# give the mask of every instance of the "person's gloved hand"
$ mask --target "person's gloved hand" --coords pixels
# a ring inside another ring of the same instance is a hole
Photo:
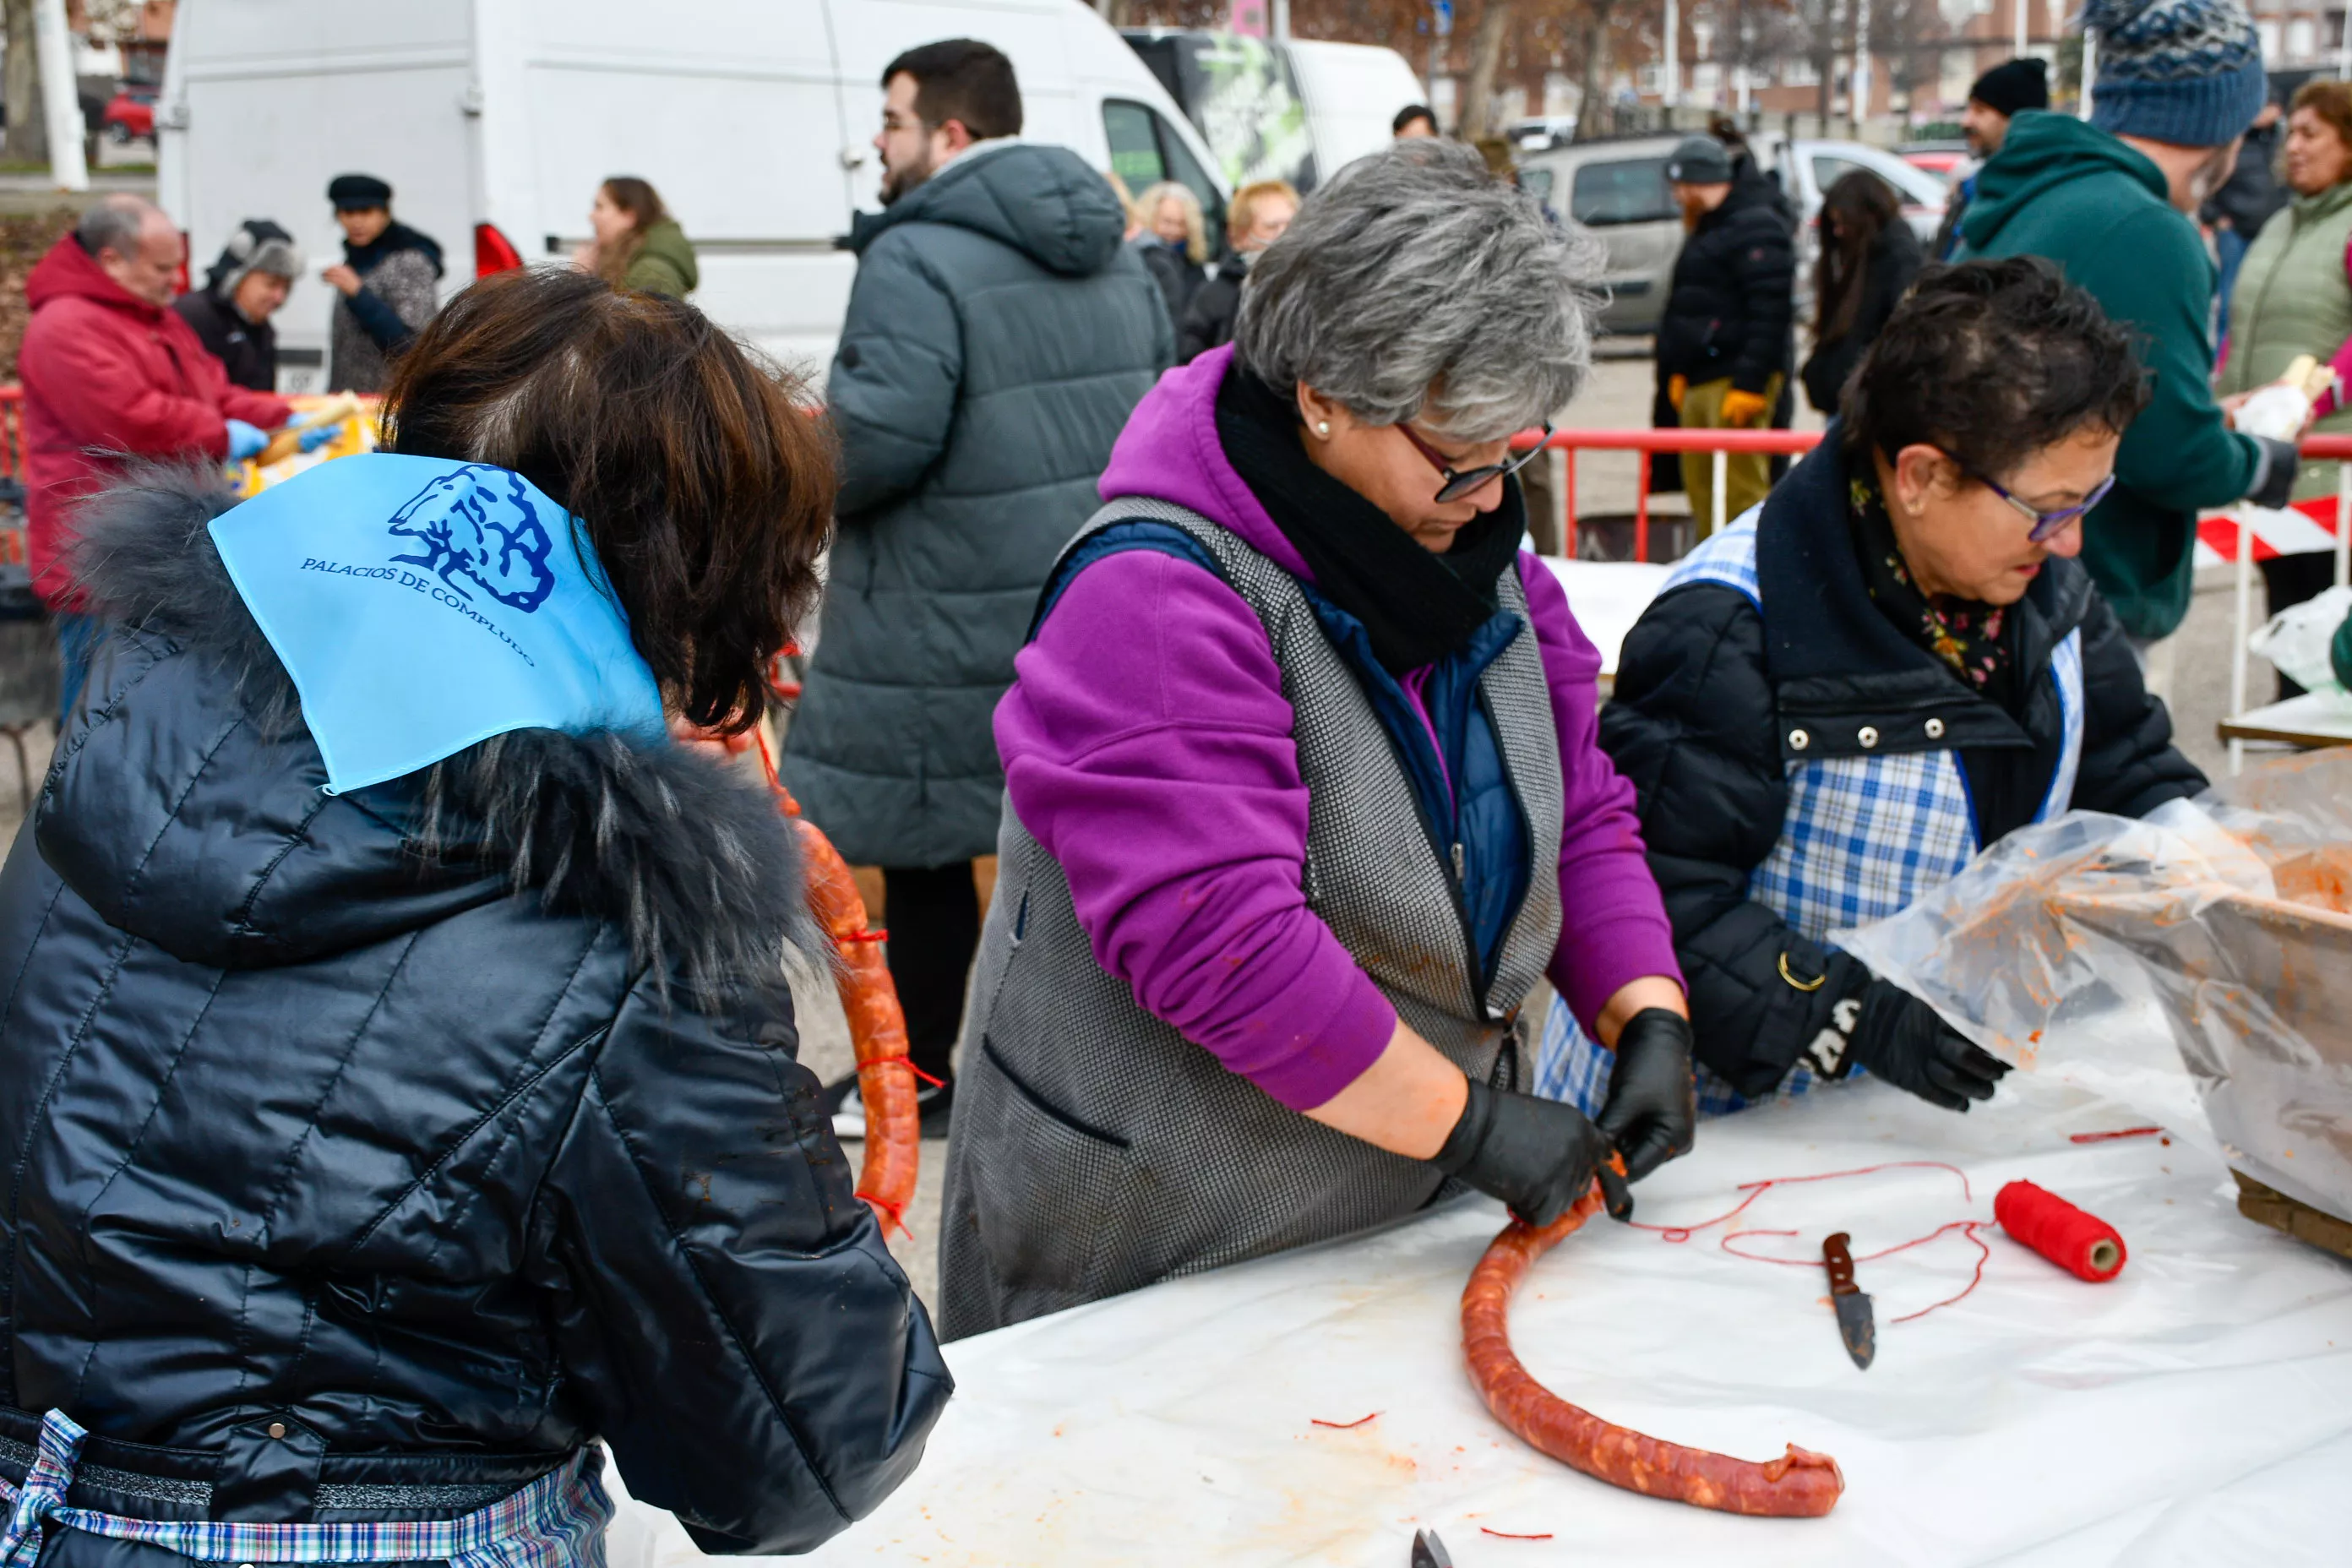
[[[269,437],[257,427],[242,420],[229,418],[225,421],[230,460],[240,462],[257,456],[268,447]]]
[[[1630,1217],[1633,1204],[1624,1181],[1607,1163],[1611,1152],[1607,1137],[1574,1105],[1505,1091],[1471,1079],[1465,1110],[1433,1162],[1441,1170],[1506,1203],[1518,1219],[1538,1227],[1551,1224],[1590,1190],[1597,1174],[1601,1183],[1609,1214],[1621,1220]]]
[[[2294,442],[2256,436],[2251,437],[2265,449],[2267,459],[2256,487],[2245,499],[2254,506],[2278,510],[2288,504],[2300,470],[2299,450]]]
[[[1723,421],[1728,426],[1745,426],[1756,424],[1769,413],[1769,404],[1762,395],[1743,390],[1735,387],[1726,392],[1721,405]]]
[[[2009,1068],[1951,1028],[1928,1005],[1883,979],[1873,979],[1864,992],[1846,1060],[1934,1104],[1965,1113],[1970,1100],[1988,1100]]]
[[[1676,374],[1670,377],[1667,386],[1666,395],[1669,404],[1679,413],[1682,407],[1687,389],[1687,376],[1681,374]]]
[[[1695,1083],[1692,1071],[1693,1034],[1688,1020],[1663,1007],[1650,1007],[1633,1015],[1618,1036],[1608,1096],[1595,1124],[1625,1160],[1628,1179],[1639,1181],[1666,1161],[1687,1152],[1693,1147],[1696,1114]]]
[[[302,428],[298,442],[299,451],[309,453],[333,440],[339,427],[338,422],[323,421]]]

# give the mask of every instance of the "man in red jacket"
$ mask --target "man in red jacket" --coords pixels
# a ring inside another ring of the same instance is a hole
[[[137,198],[116,197],[89,208],[34,268],[26,287],[32,317],[20,348],[29,563],[37,588],[55,611],[64,658],[63,710],[68,716],[87,670],[90,628],[59,558],[73,536],[72,505],[104,485],[127,458],[226,459],[255,456],[266,443],[264,432],[287,423],[291,410],[282,400],[230,384],[224,367],[169,305],[183,251],[183,238],[162,211]]]

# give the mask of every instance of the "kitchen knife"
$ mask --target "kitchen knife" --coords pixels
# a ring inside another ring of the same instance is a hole
[[[1823,1242],[1823,1257],[1828,1274],[1832,1303],[1842,1341],[1858,1368],[1869,1368],[1874,1356],[1874,1324],[1871,1297],[1858,1290],[1847,1232],[1831,1234]]]

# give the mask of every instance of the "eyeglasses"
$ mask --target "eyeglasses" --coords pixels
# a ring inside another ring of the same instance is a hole
[[[2032,525],[2028,541],[2038,544],[2045,542],[2066,525],[2082,518],[2105,498],[2116,483],[2116,476],[2111,472],[2083,501],[2072,506],[2046,512],[2038,510],[2011,493],[1988,476],[1969,474],[2028,519]],[[1969,473],[1965,466],[1961,465],[1963,473]]]
[[[1553,426],[1548,422],[1541,426],[1541,437],[1532,448],[1500,462],[1458,471],[1438,452],[1401,420],[1395,426],[1440,474],[1443,481],[1434,500],[1439,504],[1450,503],[1471,494],[1495,480],[1518,472],[1542,454]]]

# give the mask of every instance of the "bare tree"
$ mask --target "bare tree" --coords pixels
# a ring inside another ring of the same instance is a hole
[[[34,0],[5,0],[5,72],[0,74],[0,92],[5,92],[6,118],[6,152],[11,162],[46,164],[49,157],[34,21]]]
[[[1124,27],[1130,25],[1130,0],[1096,0],[1097,8],[1113,27]]]
[[[1470,68],[1465,85],[1462,106],[1457,120],[1461,136],[1473,141],[1495,133],[1500,129],[1495,122],[1495,82],[1511,26],[1517,0],[1483,0],[1472,40]]]

